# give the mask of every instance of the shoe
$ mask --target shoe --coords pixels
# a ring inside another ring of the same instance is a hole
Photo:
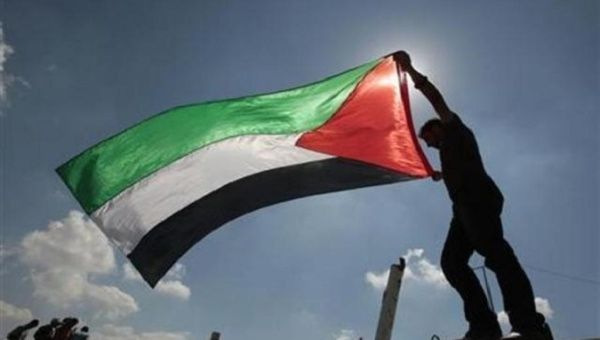
[[[500,329],[486,330],[477,330],[471,329],[465,334],[466,335],[462,338],[458,340],[501,340],[502,338],[502,333]]]
[[[542,329],[529,330],[517,331],[520,335],[521,336],[517,338],[519,339],[528,340],[553,340],[553,336],[549,326],[547,323],[544,323],[541,328]]]

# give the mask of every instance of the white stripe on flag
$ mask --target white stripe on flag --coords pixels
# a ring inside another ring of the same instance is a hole
[[[331,158],[331,156],[294,146],[300,134],[293,135],[248,135],[227,139],[198,150],[161,169],[130,187],[95,211],[91,216],[94,221],[113,242],[127,255],[131,252],[146,233],[155,226],[183,208],[213,191],[229,183],[253,174],[276,168]]]

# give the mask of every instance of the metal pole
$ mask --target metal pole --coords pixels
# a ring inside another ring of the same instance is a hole
[[[483,275],[487,293],[490,304],[491,309],[495,312],[495,310],[492,296],[486,273],[487,270],[486,270],[485,266],[482,266]]]
[[[397,305],[399,292],[401,286],[401,282],[406,263],[404,258],[399,258],[399,264],[393,264],[390,268],[390,272],[387,285],[383,295],[382,303],[375,340],[390,340],[391,338]]]
[[[491,294],[491,290],[488,281],[486,272],[487,270],[485,266],[478,266],[480,267],[475,267],[472,269],[477,270],[481,269],[483,274],[484,281],[486,288],[486,293],[491,310],[495,312],[495,306],[494,308],[493,298]]]

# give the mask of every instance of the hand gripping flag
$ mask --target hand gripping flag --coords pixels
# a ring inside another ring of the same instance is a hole
[[[192,246],[220,226],[244,214],[272,204],[305,196],[397,182],[429,176],[432,171],[418,144],[411,119],[407,83],[391,55],[311,84],[273,93],[182,106],[167,110],[93,146],[59,167],[57,172],[86,212],[114,244],[123,251],[148,283],[154,287],[173,264]]]

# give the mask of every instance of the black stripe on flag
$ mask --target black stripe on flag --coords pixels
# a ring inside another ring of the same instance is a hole
[[[293,199],[312,195],[397,182],[413,178],[378,167],[355,161],[339,158],[329,159],[274,169],[254,174],[230,183],[212,192],[184,208],[156,226],[145,235],[128,257],[132,263],[150,285],[154,287],[178,259],[194,245],[210,233],[224,224],[249,212],[274,204]]]

